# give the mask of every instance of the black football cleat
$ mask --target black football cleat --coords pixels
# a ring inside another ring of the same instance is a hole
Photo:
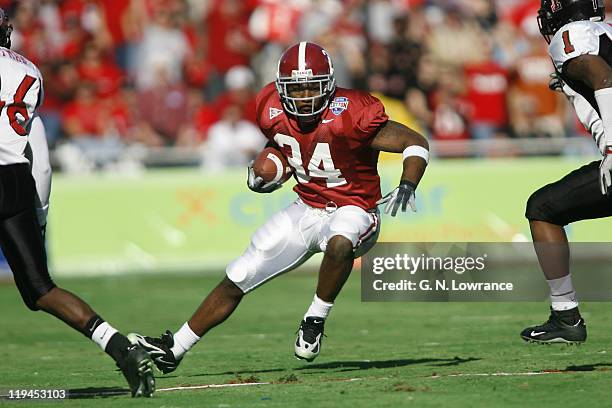
[[[151,397],[155,390],[155,379],[153,373],[153,367],[151,359],[145,350],[141,347],[137,345],[133,345],[128,348],[128,352],[124,359],[116,364],[126,379],[129,385],[132,397],[136,398],[141,397]]]
[[[295,356],[299,359],[305,360],[311,363],[319,354],[321,349],[322,339],[324,335],[324,327],[325,319],[318,317],[308,317],[302,321],[298,330],[298,335],[295,344]]]
[[[584,320],[579,313],[578,308],[565,311],[556,311],[551,309],[549,320],[541,325],[525,328],[520,335],[524,341],[546,344],[558,343],[567,344],[580,344],[586,341],[587,335],[586,325]]]
[[[143,348],[151,358],[158,369],[165,374],[175,371],[182,359],[176,359],[171,349],[174,345],[173,335],[171,331],[169,329],[158,338],[153,338],[135,333],[131,333],[127,336],[132,344],[137,344]]]

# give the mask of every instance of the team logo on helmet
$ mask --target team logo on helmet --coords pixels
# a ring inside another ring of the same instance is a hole
[[[551,3],[551,10],[552,12],[556,12],[561,9],[562,9],[562,5],[560,1],[561,0],[552,0]]]
[[[349,102],[348,98],[344,97],[337,97],[333,99],[333,100],[330,104],[330,108],[333,114],[337,116],[339,115],[348,108]]]

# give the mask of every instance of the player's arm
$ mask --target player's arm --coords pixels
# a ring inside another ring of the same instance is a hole
[[[429,152],[429,145],[426,139],[419,133],[395,121],[389,120],[386,124],[382,126],[373,140],[371,146],[375,150],[394,153],[403,153],[404,157],[402,176],[400,180],[410,182],[416,187],[419,183],[424,173],[428,162]]]
[[[45,128],[40,118],[37,114],[32,120],[31,126],[28,139],[32,152],[31,169],[33,177],[35,181],[38,201],[37,199],[36,207],[38,220],[40,227],[45,227],[49,206],[49,201],[51,189],[51,177],[52,173],[49,158],[49,154]]]
[[[612,177],[611,173],[612,169],[612,69],[604,59],[597,55],[585,54],[567,61],[563,68],[564,75],[573,80],[582,82],[595,91],[594,92],[603,126],[605,141],[604,157],[600,167],[600,180],[602,194],[608,194],[612,183]]]
[[[553,91],[563,94],[574,108],[576,114],[579,120],[587,131],[592,135],[598,147],[602,153],[605,151],[605,138],[602,121],[599,115],[588,101],[584,97],[574,90],[555,72],[550,75],[551,79],[549,83],[549,88]]]
[[[408,203],[416,213],[415,196],[415,191],[422,178],[429,161],[429,145],[426,139],[419,133],[397,122],[388,120],[380,129],[374,138],[371,145],[372,148],[381,151],[395,153],[402,153],[404,158],[403,163],[403,169],[399,186],[380,200],[378,204],[388,203],[385,208],[385,214],[391,211],[391,215],[395,216],[401,205],[402,212],[406,212]]]
[[[566,62],[563,68],[563,74],[568,78],[576,81],[580,81],[584,83],[592,89],[596,91],[608,88],[612,88],[612,69],[604,59],[600,55],[583,54]]]

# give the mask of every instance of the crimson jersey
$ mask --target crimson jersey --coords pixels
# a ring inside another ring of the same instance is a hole
[[[323,112],[320,123],[312,132],[304,133],[300,130],[294,118],[285,114],[274,83],[270,83],[260,91],[257,97],[257,121],[264,135],[279,146],[294,171],[294,175],[298,182],[294,190],[304,202],[313,207],[322,208],[331,202],[335,203],[338,207],[352,205],[368,210],[376,207],[376,202],[381,198],[380,181],[377,169],[378,151],[371,147],[371,143],[379,128],[389,120],[381,102],[366,92],[342,88],[337,88],[328,108]]]

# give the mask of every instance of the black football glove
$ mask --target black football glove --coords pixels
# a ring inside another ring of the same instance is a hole
[[[247,183],[248,188],[253,191],[259,193],[270,193],[277,190],[281,188],[283,183],[279,181],[280,182],[275,182],[265,183],[261,177],[255,175],[253,167],[253,161],[251,161],[248,166]]]
[[[602,195],[609,195],[612,191],[612,146],[607,146],[605,150],[606,154],[600,164],[600,187]]]
[[[398,187],[378,201],[376,205],[387,203],[383,213],[388,214],[391,210],[391,216],[396,216],[397,212],[401,204],[401,211],[405,213],[409,204],[413,212],[417,212],[415,201],[415,193],[416,185],[408,181],[402,181]]]
[[[550,74],[549,89],[556,92],[563,92],[563,88],[565,84],[565,83],[560,77],[557,72],[553,72],[555,73]]]

